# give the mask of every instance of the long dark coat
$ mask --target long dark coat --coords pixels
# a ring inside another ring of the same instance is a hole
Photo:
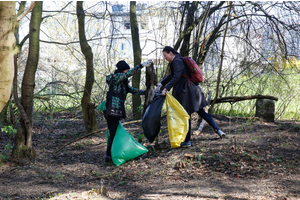
[[[201,87],[199,84],[195,84],[191,81],[188,81],[188,79],[181,75],[183,74],[190,77],[190,74],[188,69],[185,65],[183,60],[176,57],[181,57],[179,56],[181,55],[177,54],[174,59],[174,60],[169,63],[170,71],[171,72],[166,78],[161,81],[162,85],[165,85],[165,87],[168,91],[173,87],[174,87],[176,96],[175,96],[177,100],[178,100],[188,113],[189,114],[191,114],[208,105]],[[190,84],[187,83],[189,82]]]

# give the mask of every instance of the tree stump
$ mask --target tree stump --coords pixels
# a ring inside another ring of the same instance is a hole
[[[275,104],[274,100],[266,99],[258,99],[256,102],[256,110],[255,117],[259,117],[262,121],[270,122],[274,122],[275,114]]]

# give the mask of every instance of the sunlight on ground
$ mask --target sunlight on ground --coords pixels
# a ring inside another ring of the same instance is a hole
[[[60,194],[62,193],[56,194],[52,193],[54,194],[49,193],[47,197],[56,196],[49,199],[51,200],[55,200],[72,199],[76,199],[87,200],[85,199],[91,200],[95,199],[100,200],[105,200],[110,199],[110,198],[103,196],[105,195],[97,194],[97,189],[91,189],[93,190],[82,192],[72,192],[65,194]]]

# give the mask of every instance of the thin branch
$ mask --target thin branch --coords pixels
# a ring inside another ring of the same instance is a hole
[[[79,42],[80,41],[65,42],[67,43],[52,41],[40,40],[40,42],[51,44],[63,45],[78,44]],[[91,41],[95,41],[95,40],[97,41],[103,39],[111,39],[112,37],[113,41],[115,39],[124,39],[128,38],[126,36],[116,37],[110,36],[106,36],[108,37],[102,37],[98,38],[88,39],[87,42]]]
[[[31,11],[34,7],[36,2],[34,1],[33,1],[28,9],[18,17],[16,21],[18,22]]]
[[[229,2],[228,19],[227,21],[225,30],[224,35],[221,53],[221,58],[219,70],[217,81],[216,94],[214,99],[212,103],[211,104],[211,110],[213,110],[214,105],[217,99],[219,90],[219,86],[221,79],[221,74],[222,70],[223,60],[224,55],[223,54],[224,52],[225,40],[228,27],[228,25],[230,18],[230,13],[232,6],[232,2]]]

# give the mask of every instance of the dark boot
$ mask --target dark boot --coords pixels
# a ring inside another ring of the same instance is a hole
[[[112,158],[109,156],[105,155],[105,157],[104,158],[106,163],[111,162],[112,162]]]

